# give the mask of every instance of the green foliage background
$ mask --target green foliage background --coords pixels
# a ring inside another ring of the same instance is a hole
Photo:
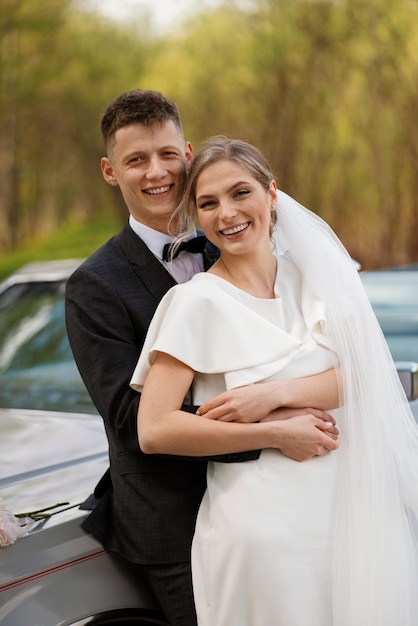
[[[160,90],[179,104],[187,137],[197,147],[209,135],[225,134],[254,142],[271,159],[280,187],[327,220],[364,269],[418,261],[418,0],[224,0],[214,9],[201,9],[169,35],[158,37],[152,33],[149,16],[141,9],[128,22],[113,22],[68,0],[3,0],[0,21],[0,250],[2,257],[0,275],[26,257],[85,256],[123,223],[127,216],[119,195],[103,181],[98,164],[103,151],[99,129],[100,117],[109,102],[122,92],[137,87]]]

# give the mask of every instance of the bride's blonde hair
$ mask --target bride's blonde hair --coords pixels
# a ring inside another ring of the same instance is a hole
[[[187,181],[183,199],[174,213],[172,218],[177,227],[178,236],[173,248],[194,231],[197,217],[196,194],[197,181],[204,170],[210,166],[221,161],[234,162],[248,171],[261,185],[267,192],[274,177],[269,164],[263,154],[254,146],[244,141],[233,139],[223,136],[215,136],[206,141],[199,152],[194,158],[188,173]],[[270,234],[271,234],[277,218],[276,211],[272,211]]]

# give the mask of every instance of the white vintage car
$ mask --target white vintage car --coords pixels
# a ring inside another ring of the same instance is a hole
[[[81,529],[81,521],[89,512],[81,507],[108,466],[107,442],[101,418],[96,413],[86,393],[72,357],[66,336],[64,318],[64,288],[66,279],[79,262],[38,263],[25,268],[0,285],[0,407],[0,446],[0,505],[15,515],[20,514],[23,536],[10,545],[0,548],[0,622],[2,626],[62,626],[138,624],[167,626],[167,622],[146,583],[130,570],[130,565],[116,555],[106,552],[98,541]],[[2,536],[0,509],[0,541]]]

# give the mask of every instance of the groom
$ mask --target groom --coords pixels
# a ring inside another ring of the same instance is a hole
[[[182,196],[188,167],[192,158],[192,145],[185,141],[177,106],[156,91],[135,90],[120,95],[105,111],[101,125],[107,155],[101,159],[102,174],[107,183],[120,189],[129,213],[129,220],[125,227],[84,262],[68,280],[66,295],[67,330],[73,354],[87,389],[104,421],[109,446],[110,468],[96,487],[97,505],[82,526],[100,540],[104,547],[125,557],[149,582],[171,626],[196,626],[190,567],[190,550],[197,511],[206,485],[206,460],[146,455],[139,448],[137,432],[137,413],[140,396],[130,388],[129,383],[140,354],[148,327],[158,304],[166,292],[177,283],[187,281],[196,273],[207,269],[207,259],[216,258],[216,250],[206,241],[204,254],[183,251],[173,260],[163,260],[163,250],[174,238],[167,234],[170,219]],[[222,461],[234,461],[258,458],[257,451],[227,456]],[[194,412],[197,408],[184,406],[184,410]]]

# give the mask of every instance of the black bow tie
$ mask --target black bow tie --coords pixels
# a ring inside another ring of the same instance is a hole
[[[176,258],[181,251],[188,251],[194,253],[202,253],[205,247],[207,240],[205,236],[198,236],[187,241],[183,241],[175,251],[173,257],[171,257],[170,250],[173,244],[165,244],[163,250],[162,261],[169,261],[173,258]]]

